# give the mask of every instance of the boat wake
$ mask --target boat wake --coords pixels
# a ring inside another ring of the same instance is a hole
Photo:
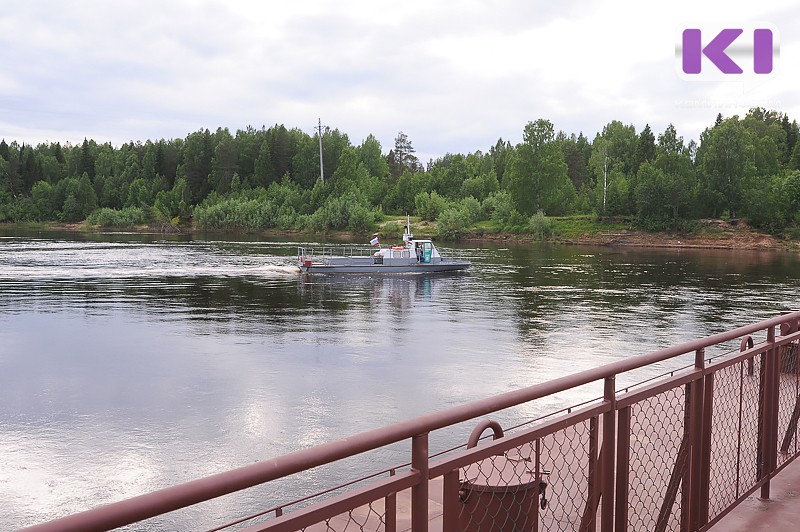
[[[267,266],[261,269],[268,274],[272,273],[276,274],[295,275],[299,274],[301,270],[298,266],[281,266],[276,265],[272,266]]]

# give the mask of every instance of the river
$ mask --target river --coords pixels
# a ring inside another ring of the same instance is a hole
[[[318,242],[129,234],[62,234],[5,231],[0,237],[0,530],[28,525],[427,413],[757,321],[798,306],[799,256],[790,252],[576,247],[570,246],[474,244],[440,248],[443,254],[469,258],[474,266],[465,274],[370,277],[301,276],[294,266],[297,247]],[[252,510],[252,499],[212,505],[182,515],[209,524]],[[535,415],[596,396],[598,390],[589,388],[530,406],[523,414]],[[302,487],[325,485],[324,474],[312,472],[280,488],[284,496],[300,495]],[[620,379],[620,386],[678,364],[678,360]],[[403,461],[408,454],[387,452],[383,459]]]

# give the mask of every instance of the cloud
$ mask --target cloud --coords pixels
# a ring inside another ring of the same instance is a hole
[[[406,131],[423,160],[450,152],[485,150],[501,137],[518,143],[525,123],[543,116],[568,133],[584,131],[590,138],[612,119],[660,131],[671,121],[686,138],[696,138],[718,113],[747,112],[745,108],[714,99],[728,88],[681,81],[674,73],[675,32],[690,20],[765,20],[777,23],[781,32],[781,73],[740,104],[777,103],[794,118],[799,110],[794,95],[797,44],[791,39],[800,24],[789,1],[762,7],[733,1],[722,15],[713,7],[680,2],[657,6],[634,2],[436,2],[298,2],[281,6],[260,2],[213,1],[121,3],[41,2],[15,5],[0,20],[0,43],[7,52],[0,80],[0,118],[4,133],[19,141],[69,140],[76,143],[87,137],[115,142],[180,137],[200,128],[261,126],[281,123],[311,132],[318,119],[348,134],[354,144],[373,133],[388,152],[398,131]]]

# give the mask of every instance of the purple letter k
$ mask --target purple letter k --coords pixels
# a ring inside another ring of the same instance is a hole
[[[701,54],[705,54],[708,59],[724,74],[740,74],[744,71],[724,53],[726,49],[744,30],[740,29],[723,29],[706,47],[701,49],[701,31],[697,29],[686,29],[683,33],[683,71],[688,74],[699,74],[701,70]]]

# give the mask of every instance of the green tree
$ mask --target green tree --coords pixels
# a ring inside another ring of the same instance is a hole
[[[20,158],[19,172],[21,188],[20,192],[23,194],[29,194],[35,182],[43,179],[43,173],[32,146],[25,146],[22,151]]]
[[[597,194],[601,199],[599,203],[598,211],[602,214],[606,214],[607,195],[609,180],[609,175],[614,165],[614,161],[609,158],[608,151],[608,141],[599,135],[597,135],[592,145],[592,150],[589,161],[589,167],[595,176]]]
[[[161,139],[158,144],[158,149],[156,157],[156,173],[165,177],[167,188],[171,188],[174,184],[177,174],[178,167],[182,162],[183,142],[180,138],[168,142]]]
[[[567,138],[566,134],[560,133],[560,141],[564,155],[564,159],[567,166],[568,175],[575,189],[579,190],[583,187],[587,186],[589,182],[589,170],[588,166],[591,153],[591,145],[582,133],[576,137],[574,133]]]
[[[646,161],[640,165],[637,177],[638,186],[635,193],[637,205],[637,212],[640,220],[652,222],[662,223],[669,219],[669,211],[667,206],[665,186],[666,180],[663,170],[659,168],[653,163]]]
[[[654,160],[656,155],[655,141],[655,137],[648,123],[638,136],[632,172],[637,174],[641,164],[645,162],[650,162]]]
[[[149,182],[152,182],[156,180],[157,170],[156,171],[158,152],[158,146],[148,139],[143,146],[140,167],[141,165],[141,177]]]
[[[294,150],[290,136],[288,131],[284,125],[276,125],[268,130],[268,140],[270,152],[269,162],[271,163],[271,170],[268,174],[267,178],[268,182],[277,182],[281,180],[283,176],[287,174],[292,175],[292,162],[294,155]]]
[[[514,150],[510,142],[505,141],[501,138],[499,138],[495,145],[490,148],[489,152],[489,156],[492,162],[495,173],[499,182],[504,182],[506,169],[507,169],[513,156]]]
[[[64,177],[62,164],[58,162],[58,160],[55,155],[48,153],[40,153],[38,156],[39,165],[41,170],[42,179],[52,184],[58,181]]]
[[[10,157],[10,150],[8,145],[5,140],[6,139],[2,139],[1,141],[0,139],[0,158],[5,159],[3,160],[8,161]]]
[[[781,126],[785,133],[786,137],[786,150],[785,155],[787,159],[783,161],[784,165],[795,149],[798,137],[800,134],[800,127],[795,119],[790,122],[788,116],[784,115],[781,121]]]
[[[395,139],[394,149],[392,149],[387,157],[387,163],[390,171],[394,177],[398,177],[403,173],[407,171],[412,172],[417,172],[422,170],[422,166],[419,162],[418,158],[414,155],[415,151],[409,138],[404,132],[400,131]]]
[[[227,128],[219,128],[215,135],[215,145],[212,161],[212,174],[213,178],[209,184],[214,189],[221,194],[225,194],[229,192],[233,176],[238,169],[237,154],[236,146],[233,138]]]
[[[323,141],[322,145],[323,151],[324,175],[332,177],[336,172],[342,154],[344,150],[352,147],[349,140],[348,136],[337,129],[324,128]]]
[[[16,145],[13,141],[9,148],[7,158],[0,159],[0,184],[8,193],[13,198],[23,195],[23,183],[19,172],[20,166],[20,159],[19,161],[20,152]]]
[[[474,175],[468,166],[465,157],[460,154],[447,154],[434,162],[428,172],[431,180],[431,187],[443,196],[454,198],[458,196],[465,181]]]
[[[97,156],[95,162],[96,176],[108,177],[114,174],[114,164],[115,158],[114,149],[109,143],[99,146]]]
[[[359,156],[361,161],[371,176],[382,178],[386,176],[389,172],[389,167],[385,159],[382,154],[382,150],[380,142],[370,133],[364,140],[359,148]]]
[[[292,179],[302,187],[310,189],[314,188],[320,179],[319,154],[319,145],[317,140],[305,134],[295,136],[297,149],[292,160]]]
[[[200,203],[210,191],[209,179],[212,169],[213,148],[210,130],[206,129],[188,135],[184,147],[184,161],[182,167],[182,174],[185,178],[191,203]]]
[[[630,192],[632,187],[626,175],[622,173],[618,166],[611,170],[606,191],[606,205],[604,214],[611,216],[624,215],[630,212],[629,204]]]
[[[447,200],[435,191],[430,193],[426,192],[419,192],[415,197],[415,214],[419,216],[424,220],[431,221],[435,221],[437,218],[448,206]]]
[[[64,222],[76,222],[84,220],[91,212],[97,208],[97,199],[96,194],[87,173],[85,173],[79,178],[67,178],[59,183],[56,192],[56,197],[63,195],[64,199],[61,209],[61,217]],[[59,191],[58,188],[63,188],[63,191]]]
[[[91,180],[95,175],[95,159],[96,143],[93,141],[89,142],[85,137],[80,151],[79,165],[76,174],[80,175],[85,172]]]
[[[188,193],[187,181],[183,178],[179,178],[175,183],[172,189],[168,191],[161,191],[156,194],[154,205],[154,210],[158,219],[163,223],[174,220],[175,226],[181,218],[188,218],[190,211],[187,200]]]
[[[236,156],[238,167],[238,173],[243,177],[251,176],[255,174],[255,164],[260,152],[260,148],[265,136],[265,130],[258,131],[250,125],[244,130],[237,130],[235,138]]]
[[[678,136],[673,124],[669,124],[663,134],[659,135],[656,153],[655,166],[663,172],[660,186],[663,197],[664,207],[670,212],[672,220],[676,223],[682,217],[681,212],[688,214],[687,210],[694,200],[696,185],[695,175],[689,151],[684,145],[682,137]]]
[[[551,121],[540,119],[535,122],[529,122],[523,132],[523,142],[516,147],[516,154],[511,163],[505,188],[510,192],[518,211],[524,215],[529,216],[540,210],[549,214],[560,214],[568,209],[575,196],[575,190],[567,174],[567,168],[561,148],[554,140],[554,129]]]
[[[791,170],[800,170],[800,142],[796,142],[787,163],[787,167]]]
[[[698,150],[698,157],[701,162],[701,195],[708,214],[716,217],[727,211],[731,217],[736,217],[743,205],[743,195],[756,171],[755,160],[755,152],[752,136],[748,130],[744,128],[736,116],[723,120],[718,126],[706,130],[701,137],[701,144]]]
[[[493,168],[487,172],[476,176],[467,178],[462,184],[460,193],[460,197],[464,198],[473,197],[482,202],[486,198],[493,192],[499,191],[499,184]]]
[[[149,207],[153,205],[152,182],[141,178],[136,179],[129,185],[128,190],[127,198],[124,205],[126,207],[136,207],[140,208]]]
[[[53,220],[57,219],[58,212],[58,208],[55,204],[55,193],[54,188],[48,181],[40,181],[35,183],[32,189],[31,196],[36,214],[38,220],[42,221],[47,220]]]
[[[267,187],[272,183],[277,181],[278,176],[276,176],[271,153],[271,147],[269,141],[265,139],[260,146],[257,158],[254,165],[254,181],[258,186]]]

